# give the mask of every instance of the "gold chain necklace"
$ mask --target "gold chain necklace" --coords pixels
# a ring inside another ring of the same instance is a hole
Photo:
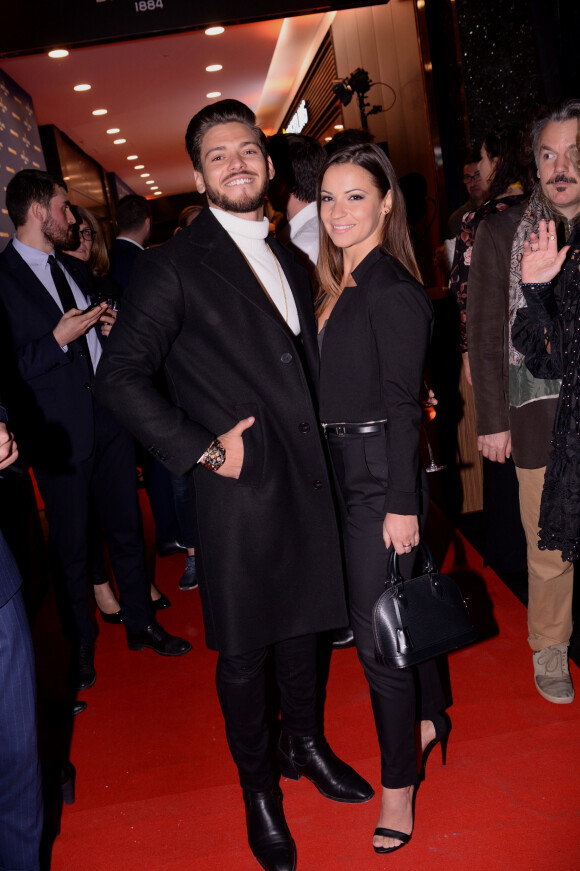
[[[288,323],[288,304],[287,297],[281,272],[277,259],[269,245],[266,243],[267,248],[274,261],[280,282],[283,294],[285,309],[284,320],[287,325]]]

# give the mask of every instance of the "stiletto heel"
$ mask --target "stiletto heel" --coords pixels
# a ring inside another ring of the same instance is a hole
[[[452,724],[450,719],[446,712],[443,712],[434,716],[432,720],[435,730],[435,738],[427,744],[423,752],[419,774],[419,781],[425,780],[425,772],[427,761],[432,750],[439,743],[441,744],[442,764],[446,766],[447,747]]]

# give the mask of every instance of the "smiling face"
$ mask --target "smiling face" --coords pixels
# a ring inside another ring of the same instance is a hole
[[[550,122],[545,125],[539,137],[536,156],[538,168],[537,173],[543,193],[554,205],[559,212],[569,219],[575,218],[580,211],[580,176],[577,163],[577,150],[578,120],[574,118],[564,122]]]
[[[385,217],[392,205],[392,195],[390,190],[382,197],[371,174],[364,168],[354,164],[346,163],[329,166],[322,179],[321,194],[320,218],[328,235],[334,244],[348,253],[357,265],[374,248],[381,243]]]
[[[201,171],[194,171],[196,185],[199,192],[206,193],[210,205],[251,220],[261,220],[263,213],[263,203],[269,181],[275,174],[270,158],[266,160],[251,128],[240,122],[229,122],[212,126],[204,135],[201,146]]]

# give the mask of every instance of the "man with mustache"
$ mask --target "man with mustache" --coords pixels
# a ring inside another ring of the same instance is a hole
[[[580,221],[580,178],[577,161],[577,143],[580,108],[580,100],[568,100],[537,120],[532,129],[531,143],[539,180],[528,202],[488,218],[480,225],[473,250],[469,280],[468,313],[468,338],[476,411],[479,448],[488,459],[501,463],[513,453],[519,484],[521,517],[527,541],[528,563],[528,641],[532,650],[535,686],[542,697],[558,705],[573,702],[574,692],[568,668],[568,649],[572,627],[573,564],[563,562],[558,551],[537,548],[541,498],[560,384],[559,380],[534,378],[526,367],[523,356],[512,344],[511,333],[517,311],[525,305],[521,276],[521,262],[524,245],[538,230],[540,220],[554,220],[559,247],[565,244],[574,228]]]
[[[274,169],[252,111],[238,100],[223,100],[206,106],[192,118],[185,137],[198,191],[207,195],[209,208],[163,246],[143,252],[139,259],[97,377],[97,396],[174,475],[192,474],[195,501],[196,551],[207,646],[218,651],[216,681],[228,742],[243,790],[249,845],[265,871],[294,871],[297,851],[284,818],[278,780],[280,773],[295,780],[305,776],[325,797],[342,802],[370,801],[374,790],[351,768],[336,757],[318,730],[316,710],[316,634],[347,624],[339,543],[332,491],[311,382],[317,370],[317,347],[308,275],[291,253],[269,236],[262,204]],[[273,664],[280,694],[281,728],[275,768],[271,762],[266,671],[267,660]],[[155,376],[163,368],[170,399],[156,391]]]

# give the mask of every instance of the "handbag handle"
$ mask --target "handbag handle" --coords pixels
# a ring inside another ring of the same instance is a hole
[[[392,545],[389,548],[386,585],[393,586],[397,584],[404,583],[404,579],[401,574],[399,568],[399,556]],[[428,574],[437,573],[438,570],[429,547],[425,540],[421,539],[418,546],[423,560],[421,574]]]

